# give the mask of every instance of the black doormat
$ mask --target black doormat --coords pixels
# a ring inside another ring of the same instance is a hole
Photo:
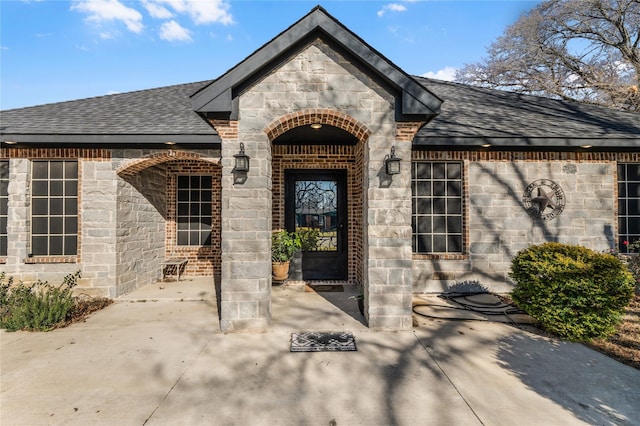
[[[291,333],[291,343],[290,352],[308,352],[339,351],[357,351],[355,339],[351,332],[305,332],[301,333]]]
[[[305,287],[305,292],[344,292],[344,288],[343,285],[329,284],[306,284]]]

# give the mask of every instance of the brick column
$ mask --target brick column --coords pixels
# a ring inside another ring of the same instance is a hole
[[[243,138],[246,154],[250,156],[250,169],[243,184],[239,182],[233,172],[234,164],[234,154],[239,153],[238,121],[215,121],[213,123],[222,138],[222,178],[221,239],[222,243],[221,276],[221,329],[225,332],[264,330],[269,326],[271,319],[271,260],[270,256],[271,236],[271,164],[269,152],[269,142],[263,136],[263,140]]]

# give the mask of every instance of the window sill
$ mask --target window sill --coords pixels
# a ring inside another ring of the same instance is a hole
[[[466,254],[454,253],[428,254],[419,254],[415,253],[411,256],[413,260],[466,260],[470,257]]]
[[[34,256],[23,259],[25,264],[43,264],[66,263],[77,263],[77,256]]]

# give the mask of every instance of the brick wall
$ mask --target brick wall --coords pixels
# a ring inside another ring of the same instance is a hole
[[[308,169],[335,170],[347,170],[347,210],[348,269],[348,282],[362,285],[362,268],[357,269],[358,259],[362,259],[362,232],[363,222],[362,199],[362,161],[356,162],[356,153],[363,151],[356,146],[341,146],[333,145],[329,146],[313,145],[301,146],[297,145],[287,146],[277,145],[272,147],[273,163],[273,229],[285,229],[285,209],[284,178],[285,170]]]

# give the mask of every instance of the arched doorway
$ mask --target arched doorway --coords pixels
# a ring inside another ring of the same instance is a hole
[[[302,111],[285,116],[273,122],[266,130],[272,144],[273,195],[273,229],[296,230],[313,236],[311,245],[307,245],[292,263],[291,280],[304,282],[315,281],[340,281],[361,285],[363,276],[364,185],[363,152],[370,131],[355,119],[339,112],[324,109]]]

